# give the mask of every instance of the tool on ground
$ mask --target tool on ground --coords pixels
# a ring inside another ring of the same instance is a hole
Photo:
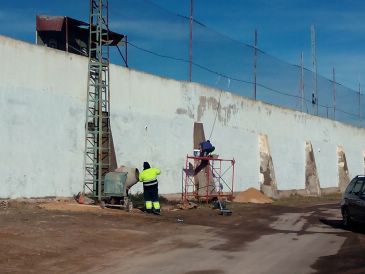
[[[218,204],[219,208],[218,208],[220,212],[218,213],[221,215],[228,216],[232,214],[232,211],[227,208],[226,205],[227,200],[223,201],[222,198],[221,194],[223,193],[223,186],[222,184],[219,180],[215,182],[215,189],[217,193],[216,202]],[[214,178],[214,174],[213,172],[213,176]]]
[[[232,211],[227,208],[226,199],[226,201],[223,201],[222,198],[223,185],[221,182],[221,178],[219,175],[217,178],[215,173],[214,175],[214,168],[212,165],[212,177],[218,179],[214,182],[213,183],[214,189],[217,194],[217,196],[215,199],[216,206],[219,210],[219,215],[228,216],[232,215]]]
[[[226,204],[227,203],[221,200],[222,199],[217,198],[214,203],[214,208],[219,209],[219,215],[228,216],[232,215],[232,211],[227,208]]]

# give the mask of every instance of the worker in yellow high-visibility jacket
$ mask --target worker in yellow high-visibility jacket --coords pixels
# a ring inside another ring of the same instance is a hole
[[[139,177],[139,181],[143,182],[144,196],[146,212],[149,213],[154,213],[160,215],[160,206],[158,194],[158,185],[157,176],[162,172],[157,168],[151,167],[149,163],[148,162],[144,162],[143,167],[144,170],[140,173]]]

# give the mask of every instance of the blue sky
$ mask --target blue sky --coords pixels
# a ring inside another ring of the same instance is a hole
[[[301,50],[304,52],[305,66],[311,70],[311,51],[310,28],[311,24],[316,25],[317,37],[317,53],[318,73],[328,78],[332,78],[332,67],[336,68],[336,80],[349,87],[357,90],[359,81],[365,87],[365,1],[357,0],[334,0],[330,1],[320,0],[206,0],[194,0],[194,18],[209,27],[236,40],[252,45],[254,28],[258,29],[259,39],[259,48],[269,54],[293,64],[299,64]],[[88,21],[89,0],[54,0],[50,1],[38,0],[25,0],[9,1],[1,0],[0,21],[0,34],[33,43],[35,39],[35,18],[36,14],[64,15]],[[134,2],[118,0],[109,0],[111,12],[110,25],[122,32],[124,22],[122,15],[123,6]],[[150,0],[154,3],[176,14],[188,15],[190,0]],[[173,32],[174,29],[165,24],[165,31]],[[138,25],[133,27],[138,31]],[[159,31],[164,31],[162,26]]]
[[[194,0],[194,10],[195,18],[218,31],[245,43],[252,44],[254,28],[258,30],[258,40],[259,48],[270,54],[294,64],[299,64],[301,51],[304,51],[305,66],[311,69],[311,48],[310,27],[312,23],[316,26],[317,42],[317,59],[318,73],[332,79],[332,68],[335,67],[336,73],[336,80],[352,88],[357,89],[359,81],[365,84],[365,1],[357,0],[333,0],[329,1],[321,0],[242,0]],[[177,12],[189,13],[188,1],[170,0],[154,0],[160,5]]]

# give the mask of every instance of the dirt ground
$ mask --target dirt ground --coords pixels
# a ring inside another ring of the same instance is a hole
[[[53,202],[41,203],[11,202],[7,209],[0,209],[0,273],[132,273],[201,274],[248,273],[365,273],[365,229],[359,224],[349,231],[342,228],[339,207],[339,200],[332,198],[312,199],[292,198],[268,205],[238,204],[233,203],[229,205],[233,212],[232,216],[222,216],[208,206],[203,205],[196,209],[184,210],[173,210],[173,206],[163,206],[162,216],[148,215],[136,209],[129,213],[118,209],[102,209],[97,206],[86,206],[68,202]]]

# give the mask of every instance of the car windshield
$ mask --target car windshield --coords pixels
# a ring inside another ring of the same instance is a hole
[[[363,177],[360,181],[363,183],[363,187],[360,193],[360,197],[363,198],[365,198],[365,183],[364,185],[365,180]]]
[[[356,195],[360,195],[359,194],[362,188],[363,182],[364,182],[363,179],[359,179],[355,184],[354,188],[352,190],[352,194]]]
[[[356,181],[356,179],[353,179],[349,184],[346,189],[345,193],[350,193]]]

